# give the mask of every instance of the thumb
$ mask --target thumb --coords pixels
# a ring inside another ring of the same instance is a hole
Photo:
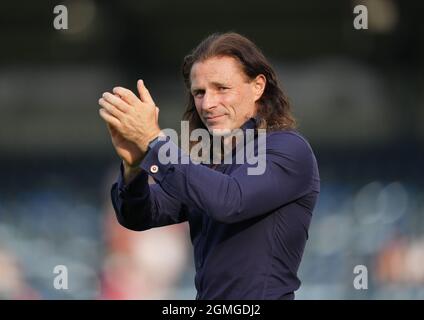
[[[107,127],[110,134],[110,135],[114,135],[116,132],[116,128],[111,125],[112,124],[107,123]]]
[[[141,101],[146,103],[150,103],[154,105],[154,102],[148,90],[145,86],[143,80],[138,80],[137,83],[137,87],[140,97]]]

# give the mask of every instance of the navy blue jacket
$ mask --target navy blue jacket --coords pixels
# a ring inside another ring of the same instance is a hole
[[[295,130],[268,132],[266,136],[266,169],[262,175],[247,175],[247,167],[255,167],[249,164],[221,164],[213,169],[205,164],[160,164],[159,159],[159,148],[166,143],[174,148],[178,147],[168,141],[158,141],[147,153],[140,166],[144,170],[127,185],[123,183],[122,169],[117,183],[112,186],[111,195],[118,222],[126,228],[139,231],[188,221],[193,246],[196,271],[195,282],[198,299],[291,299],[300,285],[297,273],[307,239],[310,222],[320,189],[319,173],[315,157],[309,143]],[[254,128],[256,124],[252,117],[241,129]],[[148,185],[148,174],[155,178],[156,184]],[[178,148],[180,159],[188,156]]]

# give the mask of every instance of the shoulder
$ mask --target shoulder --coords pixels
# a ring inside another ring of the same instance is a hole
[[[276,152],[287,154],[288,153],[297,155],[302,156],[312,155],[313,153],[312,149],[307,139],[296,130],[281,130],[267,133],[266,138],[266,147],[267,151]]]

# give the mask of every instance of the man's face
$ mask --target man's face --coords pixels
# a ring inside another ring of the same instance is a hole
[[[197,111],[201,119],[210,132],[214,130],[218,131],[223,129],[228,130],[239,128],[251,117],[255,116],[257,111],[256,102],[262,94],[265,86],[265,77],[262,75],[251,81],[244,73],[240,64],[235,58],[224,56],[222,57],[213,57],[201,62],[196,62],[192,67],[190,75],[191,83],[191,90]]]

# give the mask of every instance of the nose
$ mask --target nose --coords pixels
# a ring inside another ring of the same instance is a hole
[[[218,103],[218,100],[216,95],[209,91],[208,93],[208,91],[204,93],[204,95],[202,103],[202,109],[205,111],[207,111],[216,107],[217,107]]]

